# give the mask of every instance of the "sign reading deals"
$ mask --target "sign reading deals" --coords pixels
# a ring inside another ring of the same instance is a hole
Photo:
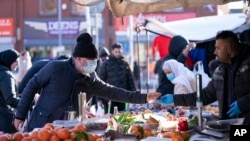
[[[14,25],[13,18],[0,18],[0,37],[8,37],[13,36],[14,32],[13,34],[13,25],[14,27],[13,23]]]

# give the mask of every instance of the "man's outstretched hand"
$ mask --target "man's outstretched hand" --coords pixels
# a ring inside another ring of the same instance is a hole
[[[156,99],[160,97],[161,95],[161,93],[157,92],[149,92],[147,95],[147,101],[148,103],[152,103],[156,101]]]

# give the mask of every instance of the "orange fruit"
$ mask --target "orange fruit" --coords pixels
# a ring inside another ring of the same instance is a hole
[[[70,132],[70,138],[74,140],[75,139],[76,139],[77,134],[74,132]]]
[[[56,132],[60,129],[62,129],[62,127],[55,127],[54,130]]]
[[[49,127],[53,129],[55,128],[53,124],[54,123],[47,123],[43,126],[45,127]]]
[[[33,139],[38,138],[38,131],[33,131],[30,133],[30,137]]]
[[[72,139],[65,139],[62,141],[75,141]]]
[[[48,141],[50,138],[50,134],[48,130],[40,129],[42,130],[38,131],[38,135],[37,136],[39,140],[44,141]]]
[[[22,133],[23,137],[29,137],[31,135],[27,132],[23,132],[25,133]]]
[[[89,141],[96,141],[97,137],[98,138],[100,137],[96,134],[90,133],[88,133],[89,137]]]
[[[9,141],[11,139],[9,137],[5,135],[1,135],[0,137],[0,141]]]
[[[30,137],[22,137],[24,138],[20,141],[32,141],[32,138]]]
[[[51,136],[54,136],[52,135],[57,136],[56,132],[58,131],[52,130],[50,131],[49,132]]]
[[[12,139],[11,138],[12,135],[8,133],[6,133],[2,135],[6,136],[8,139]]]
[[[51,136],[49,141],[60,141],[60,139],[55,135],[53,135]]]
[[[69,139],[70,138],[70,134],[69,129],[65,128],[62,128],[60,129],[56,132],[57,136],[61,139]]]
[[[79,131],[86,132],[86,127],[82,124],[80,123],[76,125],[72,130],[75,132]]]
[[[17,132],[12,135],[12,139],[15,141],[21,141],[23,137],[22,133],[18,132]]]

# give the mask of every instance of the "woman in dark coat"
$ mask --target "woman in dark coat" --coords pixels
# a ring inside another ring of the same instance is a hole
[[[19,56],[18,52],[12,49],[9,49],[4,51],[0,52],[0,131],[2,131],[6,133],[13,133],[17,131],[12,123],[13,117],[14,117],[14,113],[13,108],[16,108],[18,104],[19,100],[16,96],[16,81],[11,71],[13,71],[17,68],[18,64],[17,60]]]

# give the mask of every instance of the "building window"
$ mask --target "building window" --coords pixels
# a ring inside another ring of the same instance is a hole
[[[42,15],[56,15],[57,13],[57,0],[39,0],[39,14]]]
[[[78,15],[82,16],[86,15],[86,6],[82,6],[77,4],[73,2],[71,4],[71,13],[74,15]]]

